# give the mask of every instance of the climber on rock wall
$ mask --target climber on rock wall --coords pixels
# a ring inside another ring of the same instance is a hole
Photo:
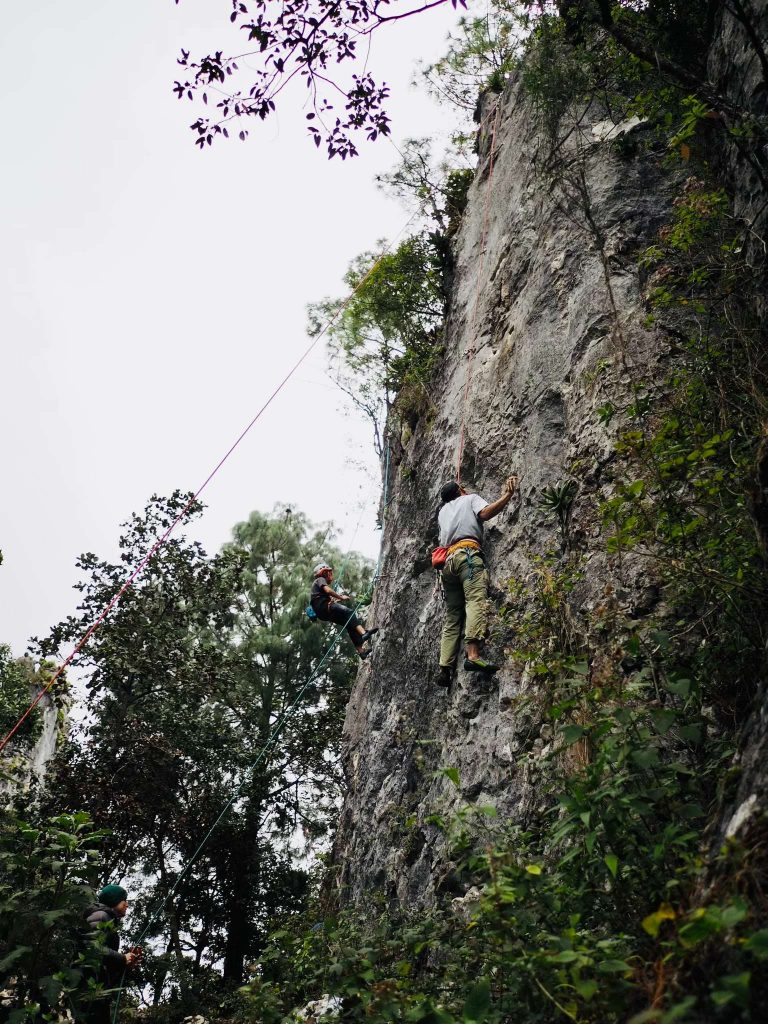
[[[517,487],[517,477],[511,476],[505,482],[502,496],[490,504],[478,494],[469,493],[455,481],[447,482],[441,490],[442,505],[438,517],[440,545],[444,552],[442,576],[446,607],[442,631],[438,685],[449,686],[452,678],[464,623],[465,656],[464,667],[467,671],[478,671],[490,676],[499,668],[481,658],[480,647],[488,629],[488,577],[482,548],[484,523],[497,515],[506,508]]]
[[[350,600],[348,595],[334,591],[330,585],[333,578],[333,568],[325,563],[319,563],[313,570],[314,579],[310,599],[310,605],[318,619],[345,626],[350,637],[361,659],[367,658],[371,650],[363,646],[379,630],[375,627],[366,630],[359,621],[354,610],[343,603]]]

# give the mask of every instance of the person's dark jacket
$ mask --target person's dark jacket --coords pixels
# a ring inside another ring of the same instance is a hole
[[[325,615],[332,600],[325,590],[329,587],[326,577],[318,576],[313,583],[310,596],[310,602],[311,606],[318,615]]]
[[[83,934],[84,943],[88,944],[93,941],[97,932],[103,933],[102,967],[100,980],[110,986],[118,985],[126,965],[125,955],[119,952],[119,937],[116,926],[120,919],[118,915],[113,909],[102,903],[96,903],[88,908],[85,913],[86,928]]]

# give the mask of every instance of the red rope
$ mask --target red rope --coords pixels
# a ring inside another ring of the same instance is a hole
[[[1,753],[21,726],[55,683],[123,595],[143,570],[150,559],[182,520],[189,509],[241,443],[266,410],[303,363],[322,338],[333,325],[382,260],[414,220],[415,214],[408,221],[395,238],[371,266],[355,287],[270,395],[209,474],[162,536],[156,541],[135,569],[131,572],[118,591],[88,629],[68,656],[57,669],[46,685],[37,695],[21,717],[0,743]]]
[[[465,428],[469,393],[471,385],[473,360],[476,349],[476,321],[479,304],[480,293],[485,261],[489,214],[490,198],[492,191],[496,135],[501,106],[501,96],[499,96],[496,106],[491,138],[489,172],[488,180],[485,193],[481,245],[480,265],[478,270],[473,308],[470,324],[470,347],[467,353],[468,359],[467,369],[462,406],[462,415],[456,465],[456,480],[461,483],[461,465],[463,456],[465,437]]]

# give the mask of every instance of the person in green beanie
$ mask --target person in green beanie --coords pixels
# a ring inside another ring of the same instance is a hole
[[[83,934],[84,945],[93,948],[95,935],[103,935],[103,944],[99,946],[101,961],[94,978],[103,988],[111,989],[119,986],[126,970],[130,970],[137,966],[141,958],[141,951],[133,949],[125,953],[120,952],[117,925],[125,917],[128,907],[128,893],[121,885],[110,884],[103,887],[97,895],[98,902],[90,906],[85,913],[86,928]],[[108,996],[82,1001],[82,1012],[78,1019],[89,1024],[111,1024],[112,1014],[112,999]]]

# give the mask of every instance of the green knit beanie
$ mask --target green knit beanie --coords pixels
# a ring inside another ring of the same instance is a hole
[[[111,884],[102,888],[98,895],[98,900],[107,906],[113,908],[123,900],[127,900],[128,896],[127,892],[122,886]]]

